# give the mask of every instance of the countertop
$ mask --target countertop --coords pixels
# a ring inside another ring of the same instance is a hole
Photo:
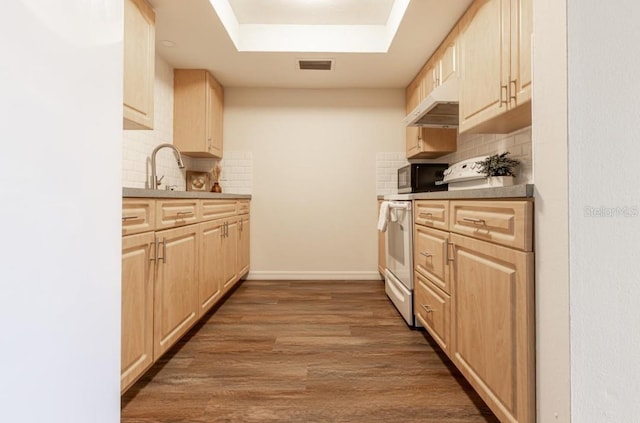
[[[125,188],[123,190],[123,198],[175,198],[179,199],[184,198],[213,199],[251,199],[251,195],[239,194],[202,192],[190,191],[153,190],[137,188]]]
[[[495,199],[518,198],[532,198],[534,195],[534,184],[521,184],[503,187],[474,189],[464,190],[431,192],[408,194],[401,194],[378,196],[378,199],[391,200],[414,200],[437,199]]]

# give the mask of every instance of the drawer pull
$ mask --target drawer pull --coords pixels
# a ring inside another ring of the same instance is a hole
[[[122,219],[123,223],[124,222],[131,220],[136,220],[140,218],[139,216],[123,216]]]
[[[422,304],[421,303],[421,307],[425,310],[426,313],[432,313],[434,310],[429,307],[428,305]]]
[[[466,222],[469,222],[475,224],[480,224],[484,225],[486,224],[485,220],[481,219],[471,218],[463,218],[462,220]]]
[[[433,217],[432,213],[419,213],[419,217],[421,217],[427,219],[432,219]]]
[[[177,216],[180,217],[184,217],[189,216],[194,214],[193,212],[189,211],[179,211],[178,213],[177,211]]]
[[[421,255],[425,257],[432,257],[432,254],[425,252],[420,252],[420,256]]]

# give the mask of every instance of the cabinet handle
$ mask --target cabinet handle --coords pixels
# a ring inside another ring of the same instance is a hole
[[[425,257],[432,257],[432,254],[425,252],[420,252],[420,255],[423,255]]]
[[[509,89],[508,84],[504,85],[501,85],[500,100],[499,107],[502,107],[503,104],[508,104],[509,100],[508,101],[509,96],[508,89]],[[504,89],[505,96],[505,100],[502,100],[502,93]]]
[[[166,239],[167,238],[163,237],[161,242],[158,243],[157,239],[156,241],[157,245],[160,244],[164,245],[163,246],[163,255],[160,259],[160,257],[158,257],[157,250],[158,247],[156,247],[156,256],[158,259],[158,260],[162,259],[163,264],[166,264]]]
[[[179,211],[176,213],[178,217],[184,217],[189,216],[194,214],[193,212],[189,211]]]
[[[135,220],[139,219],[139,216],[123,216],[122,219],[123,223],[124,222],[131,220]]]
[[[463,218],[462,220],[466,222],[469,222],[475,224],[480,224],[484,225],[486,224],[485,220],[481,219],[471,218]]]
[[[433,217],[432,213],[428,212],[430,213],[419,213],[419,217],[421,217],[427,219],[432,219]]]
[[[153,257],[150,257],[150,261],[155,261],[158,254],[158,243],[156,238],[153,243],[149,243],[149,245],[150,249],[153,245],[154,255]]]
[[[513,84],[513,93],[514,94],[510,93],[509,100],[510,102],[511,100],[516,101],[517,99],[517,94],[516,96],[517,90],[517,79],[512,79],[514,80],[510,80],[510,85]],[[510,90],[511,92],[511,88],[510,86]]]
[[[434,310],[430,308],[429,307],[429,306],[425,304],[421,304],[421,306],[425,311],[427,313],[432,313]]]
[[[455,244],[449,241],[449,239],[446,239],[445,258],[446,262],[451,262],[455,261],[455,257],[454,259],[453,254],[449,255],[449,246],[453,247],[453,252],[455,249]]]

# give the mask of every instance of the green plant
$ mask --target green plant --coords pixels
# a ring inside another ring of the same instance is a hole
[[[520,164],[520,160],[508,158],[509,152],[505,152],[500,154],[496,154],[488,157],[484,160],[476,162],[480,167],[480,171],[487,177],[496,176],[515,176],[514,169],[516,167]]]

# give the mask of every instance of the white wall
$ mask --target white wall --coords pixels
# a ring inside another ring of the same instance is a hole
[[[571,422],[571,398],[569,312],[569,263],[567,139],[567,99],[566,0],[534,0],[533,76],[533,95],[532,106],[533,128],[533,171],[535,179],[535,256],[536,308],[537,422]],[[575,419],[581,423],[586,420]]]
[[[350,278],[377,278],[377,249],[376,152],[404,151],[404,130],[401,121],[404,116],[404,90],[328,90],[246,89],[232,88],[225,91],[225,149],[253,153],[251,278],[343,279]]]
[[[638,249],[640,234],[640,190],[636,171],[640,154],[640,86],[637,82],[640,65],[636,44],[640,38],[640,3],[633,0],[616,1],[614,6],[605,2],[568,0],[569,155],[570,241],[572,396],[573,418],[575,422],[637,422],[640,415],[640,306],[640,263]]]
[[[3,338],[0,353],[0,422],[119,422],[120,300],[120,257],[122,85],[122,2],[53,2],[32,0],[3,2],[0,8],[0,133],[3,160],[0,170],[2,201],[0,212],[3,245],[0,257],[0,332]]]

